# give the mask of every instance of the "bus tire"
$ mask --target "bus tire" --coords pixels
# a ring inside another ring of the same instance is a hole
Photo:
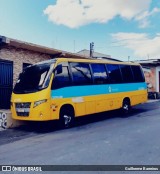
[[[129,114],[131,109],[130,100],[129,98],[125,98],[123,101],[121,110],[123,111],[121,112],[125,115],[128,115]]]
[[[69,105],[65,105],[67,106],[63,106],[60,111],[60,123],[63,128],[69,128],[74,126],[75,116],[73,107]]]

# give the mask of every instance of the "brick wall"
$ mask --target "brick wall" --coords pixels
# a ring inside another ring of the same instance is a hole
[[[11,47],[7,46],[0,49],[0,59],[13,61],[13,69],[14,73],[13,78],[13,83],[14,85],[17,80],[19,73],[22,72],[23,67],[23,63],[28,63],[33,64],[42,61],[47,60],[51,58],[51,56],[47,54],[44,54],[36,52],[23,49],[15,48],[16,47]]]

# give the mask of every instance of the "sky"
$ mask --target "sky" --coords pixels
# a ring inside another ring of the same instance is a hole
[[[125,61],[129,60],[132,61],[136,60],[155,59],[160,58],[160,0],[0,0],[0,35],[28,42],[75,53],[84,49],[89,49],[90,42],[94,42],[94,51],[109,55],[113,58],[119,59]]]

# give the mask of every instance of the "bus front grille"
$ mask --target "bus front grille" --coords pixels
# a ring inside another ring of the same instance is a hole
[[[25,102],[27,103],[15,103],[15,105],[17,116],[19,116],[28,117],[29,115],[31,103],[29,102]]]

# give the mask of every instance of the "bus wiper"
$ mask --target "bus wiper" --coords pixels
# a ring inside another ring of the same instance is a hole
[[[32,90],[23,90],[24,94],[25,93],[37,92],[38,90],[39,89],[34,89]]]

